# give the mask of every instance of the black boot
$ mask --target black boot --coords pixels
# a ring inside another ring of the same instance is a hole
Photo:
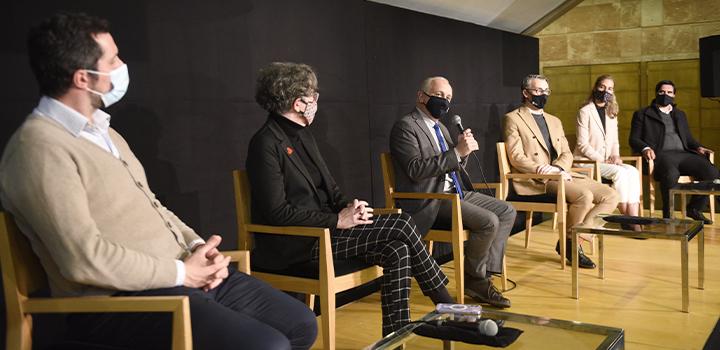
[[[452,304],[456,303],[455,299],[450,296],[448,291],[446,287],[442,285],[442,287],[431,291],[426,294],[431,300],[435,305],[442,303]]]

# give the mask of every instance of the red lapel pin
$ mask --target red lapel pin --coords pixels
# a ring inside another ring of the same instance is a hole
[[[291,147],[288,147],[287,146],[286,151],[288,155],[289,156],[293,154],[294,152],[294,151]]]

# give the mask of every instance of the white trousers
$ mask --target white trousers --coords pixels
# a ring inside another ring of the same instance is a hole
[[[636,167],[626,164],[617,165],[613,164],[600,163],[600,167],[601,177],[612,181],[613,183],[612,187],[618,192],[620,196],[619,203],[631,203],[629,204],[639,203],[640,190],[642,185],[640,181],[640,175]]]

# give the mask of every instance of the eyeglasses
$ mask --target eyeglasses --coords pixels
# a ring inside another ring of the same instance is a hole
[[[530,88],[526,89],[526,90],[533,93],[537,95],[543,95],[541,94],[549,95],[551,94],[551,90],[549,88],[547,89],[535,88],[537,89],[528,89]]]

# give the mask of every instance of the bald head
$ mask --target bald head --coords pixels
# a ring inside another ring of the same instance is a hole
[[[449,85],[449,81],[444,77],[440,76],[436,76],[432,77],[429,77],[423,80],[419,89],[419,90],[429,94],[433,86],[433,84],[444,84],[442,83]]]

